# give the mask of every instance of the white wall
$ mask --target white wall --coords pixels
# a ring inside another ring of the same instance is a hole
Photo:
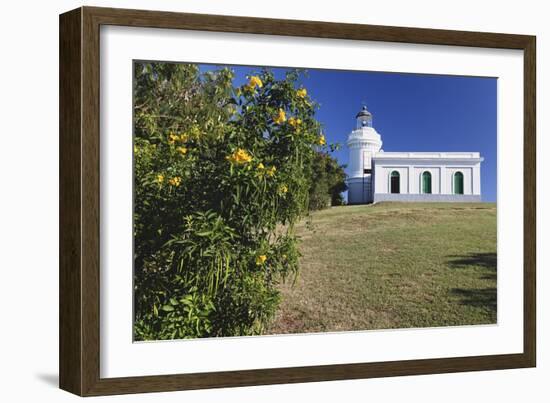
[[[455,173],[460,172],[463,174],[463,190],[465,195],[476,194],[480,193],[474,193],[474,186],[479,187],[479,176],[477,179],[477,184],[474,185],[474,169],[471,167],[461,167],[451,166],[449,167],[444,167],[442,177],[442,193],[447,194],[454,194],[454,177]]]
[[[401,166],[397,165],[381,166],[376,165],[375,178],[375,193],[390,193],[390,176],[393,171],[397,171],[400,176],[400,193],[409,193],[409,173],[412,167],[408,166]]]
[[[440,187],[441,167],[439,166],[420,165],[413,168],[410,177],[410,193],[414,194],[418,194],[423,193],[421,188],[422,184],[422,180],[421,177],[425,171],[431,173],[431,194],[440,194]]]
[[[421,188],[421,176],[423,172],[430,172],[432,176],[432,194],[453,194],[453,175],[457,172],[462,172],[464,176],[464,195],[480,195],[480,172],[479,163],[472,165],[440,165],[436,162],[428,164],[416,164],[376,162],[375,179],[375,193],[380,194],[390,193],[390,186],[389,184],[391,172],[396,171],[400,172],[400,193],[405,194],[417,194],[422,193]]]
[[[2,181],[0,219],[2,280],[0,284],[2,315],[0,338],[0,376],[3,381],[0,393],[2,400],[10,403],[33,401],[61,403],[83,401],[56,389],[58,354],[57,350],[58,246],[58,79],[58,14],[81,4],[209,13],[320,20],[344,22],[534,34],[538,34],[538,172],[550,172],[550,137],[543,135],[550,132],[550,115],[542,113],[550,108],[550,27],[545,2],[532,0],[520,2],[463,0],[444,2],[434,0],[369,2],[344,0],[336,2],[235,0],[228,2],[213,0],[131,0],[105,1],[59,0],[55,2],[19,0],[4,3],[2,10],[0,76],[2,80],[1,93],[2,139],[0,164]],[[539,329],[538,368],[534,369],[439,375],[229,389],[101,398],[101,402],[217,402],[334,402],[388,401],[464,403],[470,401],[521,402],[548,402],[550,371],[550,271],[550,252],[544,246],[550,242],[550,213],[541,207],[550,204],[550,182],[539,180],[538,273],[538,323]]]

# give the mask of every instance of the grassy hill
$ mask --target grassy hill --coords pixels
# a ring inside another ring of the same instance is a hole
[[[268,333],[272,334],[419,327],[446,326],[496,323],[496,205],[492,203],[458,204],[435,203],[382,203],[371,205],[336,207],[312,214],[312,226],[304,222],[297,228],[301,238],[301,272],[295,284],[281,285],[282,297],[281,306]]]

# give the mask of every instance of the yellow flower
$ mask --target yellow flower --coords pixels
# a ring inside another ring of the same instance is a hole
[[[319,145],[324,145],[326,144],[326,140],[324,135],[322,133],[321,136],[320,136],[318,141]]]
[[[249,84],[253,84],[261,88],[263,87],[263,84],[261,80],[258,76],[252,76],[250,79],[250,80]]]
[[[305,98],[307,95],[307,90],[304,88],[302,88],[296,91],[296,95],[301,98]]]
[[[276,167],[274,166],[273,166],[267,170],[266,173],[268,176],[272,177],[274,176],[276,171]]]
[[[156,180],[159,184],[163,183],[164,179],[164,175],[162,174],[158,174],[156,178]]]
[[[256,259],[256,265],[260,266],[264,264],[267,259],[267,256],[265,255],[258,255]]]
[[[172,133],[169,134],[169,138],[168,140],[169,144],[174,144],[179,138],[178,136]]]
[[[169,184],[173,186],[178,187],[181,183],[181,177],[177,176],[170,179],[169,180]]]
[[[259,77],[257,76],[251,76],[247,85],[246,84],[246,89],[249,91],[254,91],[256,87],[262,88],[263,87],[263,83]]]
[[[244,164],[248,163],[252,160],[252,156],[245,150],[239,148],[239,149],[229,156],[226,157],[230,162],[240,164]]]
[[[298,118],[292,117],[288,119],[288,123],[295,129],[297,129],[297,128],[300,124],[301,126],[302,120]]]
[[[266,172],[264,164],[260,162],[257,166],[256,171],[256,176],[261,178],[262,177],[266,174]]]
[[[183,142],[187,142],[189,140],[189,136],[187,134],[183,133],[179,135],[179,141]]]
[[[286,120],[286,115],[284,110],[279,108],[278,115],[274,117],[274,123],[279,124],[279,125],[285,122]]]
[[[284,193],[283,194],[288,192],[288,187],[284,184],[282,185],[281,185],[279,189],[280,193]]]
[[[184,155],[187,153],[188,149],[185,147],[179,146],[176,150],[183,155]]]

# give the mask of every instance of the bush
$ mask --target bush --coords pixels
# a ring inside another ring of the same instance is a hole
[[[299,71],[289,71],[284,79],[277,80],[269,70],[263,70],[250,77],[248,83],[238,88],[233,87],[233,73],[227,68],[201,74],[196,64],[135,63],[134,110],[134,182],[134,331],[136,340],[152,340],[196,337],[248,335],[261,333],[276,310],[279,299],[277,285],[298,271],[298,253],[294,225],[307,211],[314,157],[325,141],[314,115],[314,104],[304,88],[296,88]]]
[[[309,210],[318,210],[326,208],[330,206],[337,206],[345,204],[342,194],[348,188],[345,183],[346,175],[344,170],[345,166],[339,165],[337,160],[329,155],[328,152],[317,151],[313,161],[311,186],[309,190]],[[334,145],[330,147],[334,150]]]

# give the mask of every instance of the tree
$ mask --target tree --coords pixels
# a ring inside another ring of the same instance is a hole
[[[135,309],[134,332],[136,340],[151,340],[195,337],[247,335],[260,333],[276,310],[279,299],[277,284],[298,271],[298,252],[294,224],[306,213],[313,166],[317,151],[324,147],[325,140],[314,117],[314,104],[304,88],[297,88],[298,71],[289,71],[284,79],[277,80],[267,68],[250,76],[245,86],[233,87],[233,72],[227,68],[201,73],[195,64],[135,63],[134,108],[134,305]]]
[[[316,210],[323,209],[332,206],[342,205],[344,201],[341,193],[348,189],[345,181],[346,175],[344,170],[345,166],[339,165],[337,160],[330,156],[329,152],[317,151],[313,161],[311,186],[309,190],[309,210]]]

